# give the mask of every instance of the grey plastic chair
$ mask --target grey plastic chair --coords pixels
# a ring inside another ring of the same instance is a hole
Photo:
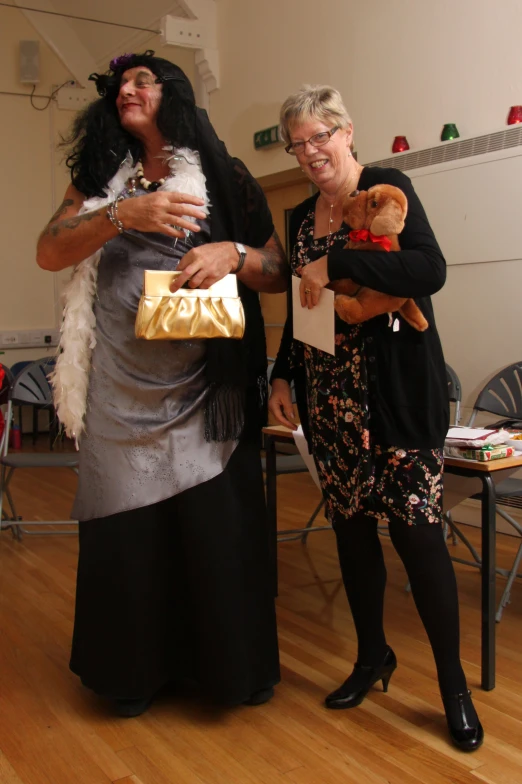
[[[284,445],[284,451],[276,452],[276,476],[281,475],[299,473],[308,473],[308,468],[294,445]],[[278,532],[277,542],[291,541],[299,539],[305,544],[309,533],[318,531],[331,530],[332,526],[328,524],[324,526],[314,526],[313,523],[323,507],[325,502],[322,497],[321,500],[311,515],[304,528],[283,530]],[[269,364],[267,374],[269,384],[273,367],[274,360],[270,357],[268,358]],[[292,383],[292,401],[295,405],[295,391]],[[266,460],[262,457],[262,463],[263,471],[266,472]]]
[[[479,412],[486,412],[495,414],[503,418],[494,422],[495,427],[522,427],[522,362],[517,362],[504,368],[488,381],[477,397],[468,425],[472,426]]]
[[[41,406],[34,404],[29,405],[32,412],[32,435],[33,445],[36,443],[39,433],[38,423],[40,410],[44,410],[48,413],[49,435],[49,442],[51,451],[54,447],[54,444],[59,432],[58,422],[53,405],[52,403]],[[14,378],[26,367],[31,364],[31,361],[20,361],[11,366],[11,372]],[[33,361],[42,362],[49,365],[51,369],[55,362],[55,358],[51,356],[46,356]],[[18,404],[18,418],[21,432],[23,435],[23,418],[22,411],[24,406]]]
[[[493,413],[503,418],[486,424],[485,427],[522,427],[522,362],[517,362],[503,369],[487,382],[477,397],[468,425],[472,426],[479,412]],[[503,507],[522,508],[522,479],[509,478],[496,485],[497,513],[522,536],[522,527]],[[508,579],[497,609],[496,622],[500,622],[505,606],[509,603],[512,585],[516,577],[522,577],[518,572],[522,556],[522,544],[521,542],[510,570],[497,567],[496,572]],[[473,561],[455,558],[454,561],[481,568],[482,562],[480,555],[453,521],[448,522],[452,530],[468,548],[473,557]],[[478,499],[479,494],[472,497]]]
[[[456,373],[450,365],[446,362],[446,375],[448,387],[448,394],[450,402],[454,402],[454,408],[453,425],[458,426],[460,422],[461,416],[462,386]]]
[[[17,512],[10,488],[10,483],[15,470],[27,468],[69,468],[78,473],[78,453],[20,452],[9,452],[9,434],[13,418],[13,406],[31,404],[41,408],[52,406],[52,395],[47,376],[52,367],[52,362],[41,361],[31,362],[10,383],[4,432],[1,444],[0,467],[0,527],[10,527],[15,538],[21,539],[21,533],[32,534],[37,532],[24,529]],[[22,521],[32,526],[74,525],[75,521],[41,521]],[[11,514],[8,516],[5,510],[4,497],[8,502]],[[56,531],[46,531],[46,535],[63,533]],[[7,525],[3,524],[2,516],[7,521]],[[64,533],[77,533],[73,531]]]

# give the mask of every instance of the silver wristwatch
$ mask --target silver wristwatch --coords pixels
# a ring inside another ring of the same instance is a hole
[[[234,246],[239,256],[239,260],[235,273],[236,274],[241,270],[245,262],[246,256],[246,250],[244,246],[240,243],[234,242]]]

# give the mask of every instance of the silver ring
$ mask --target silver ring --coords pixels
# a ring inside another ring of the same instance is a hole
[[[305,294],[311,294],[311,289],[307,288],[304,289]]]

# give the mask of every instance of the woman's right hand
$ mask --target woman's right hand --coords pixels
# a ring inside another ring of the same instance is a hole
[[[276,378],[271,383],[272,388],[268,406],[270,413],[274,416],[278,423],[296,431],[297,427],[294,421],[295,415],[291,392],[290,384],[284,379]]]
[[[125,229],[131,229],[142,232],[158,232],[173,237],[181,238],[185,236],[182,229],[187,229],[193,232],[201,231],[199,225],[181,216],[204,219],[207,213],[200,208],[204,203],[202,199],[191,195],[177,192],[161,192],[156,192],[118,202],[117,209],[118,218],[122,223]]]

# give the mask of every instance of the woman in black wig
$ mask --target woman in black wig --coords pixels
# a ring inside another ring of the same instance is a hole
[[[71,668],[88,688],[115,701],[119,715],[133,716],[142,713],[163,685],[185,681],[196,685],[206,698],[225,705],[265,703],[280,678],[273,594],[270,576],[259,443],[266,405],[266,348],[258,292],[283,292],[287,286],[287,265],[261,189],[240,161],[229,156],[202,109],[197,108],[190,82],[178,67],[149,51],[142,55],[124,55],[112,61],[106,75],[93,75],[100,97],[79,116],[72,129],[68,162],[72,181],[60,207],[38,239],[37,264],[53,271],[76,265],[66,305],[61,352],[54,381],[57,409],[69,433],[80,440],[80,479],[73,514],[80,522],[80,545]],[[245,313],[246,327],[243,340],[142,341],[134,337],[134,326],[145,269],[182,271],[175,285],[204,288],[235,272]]]

